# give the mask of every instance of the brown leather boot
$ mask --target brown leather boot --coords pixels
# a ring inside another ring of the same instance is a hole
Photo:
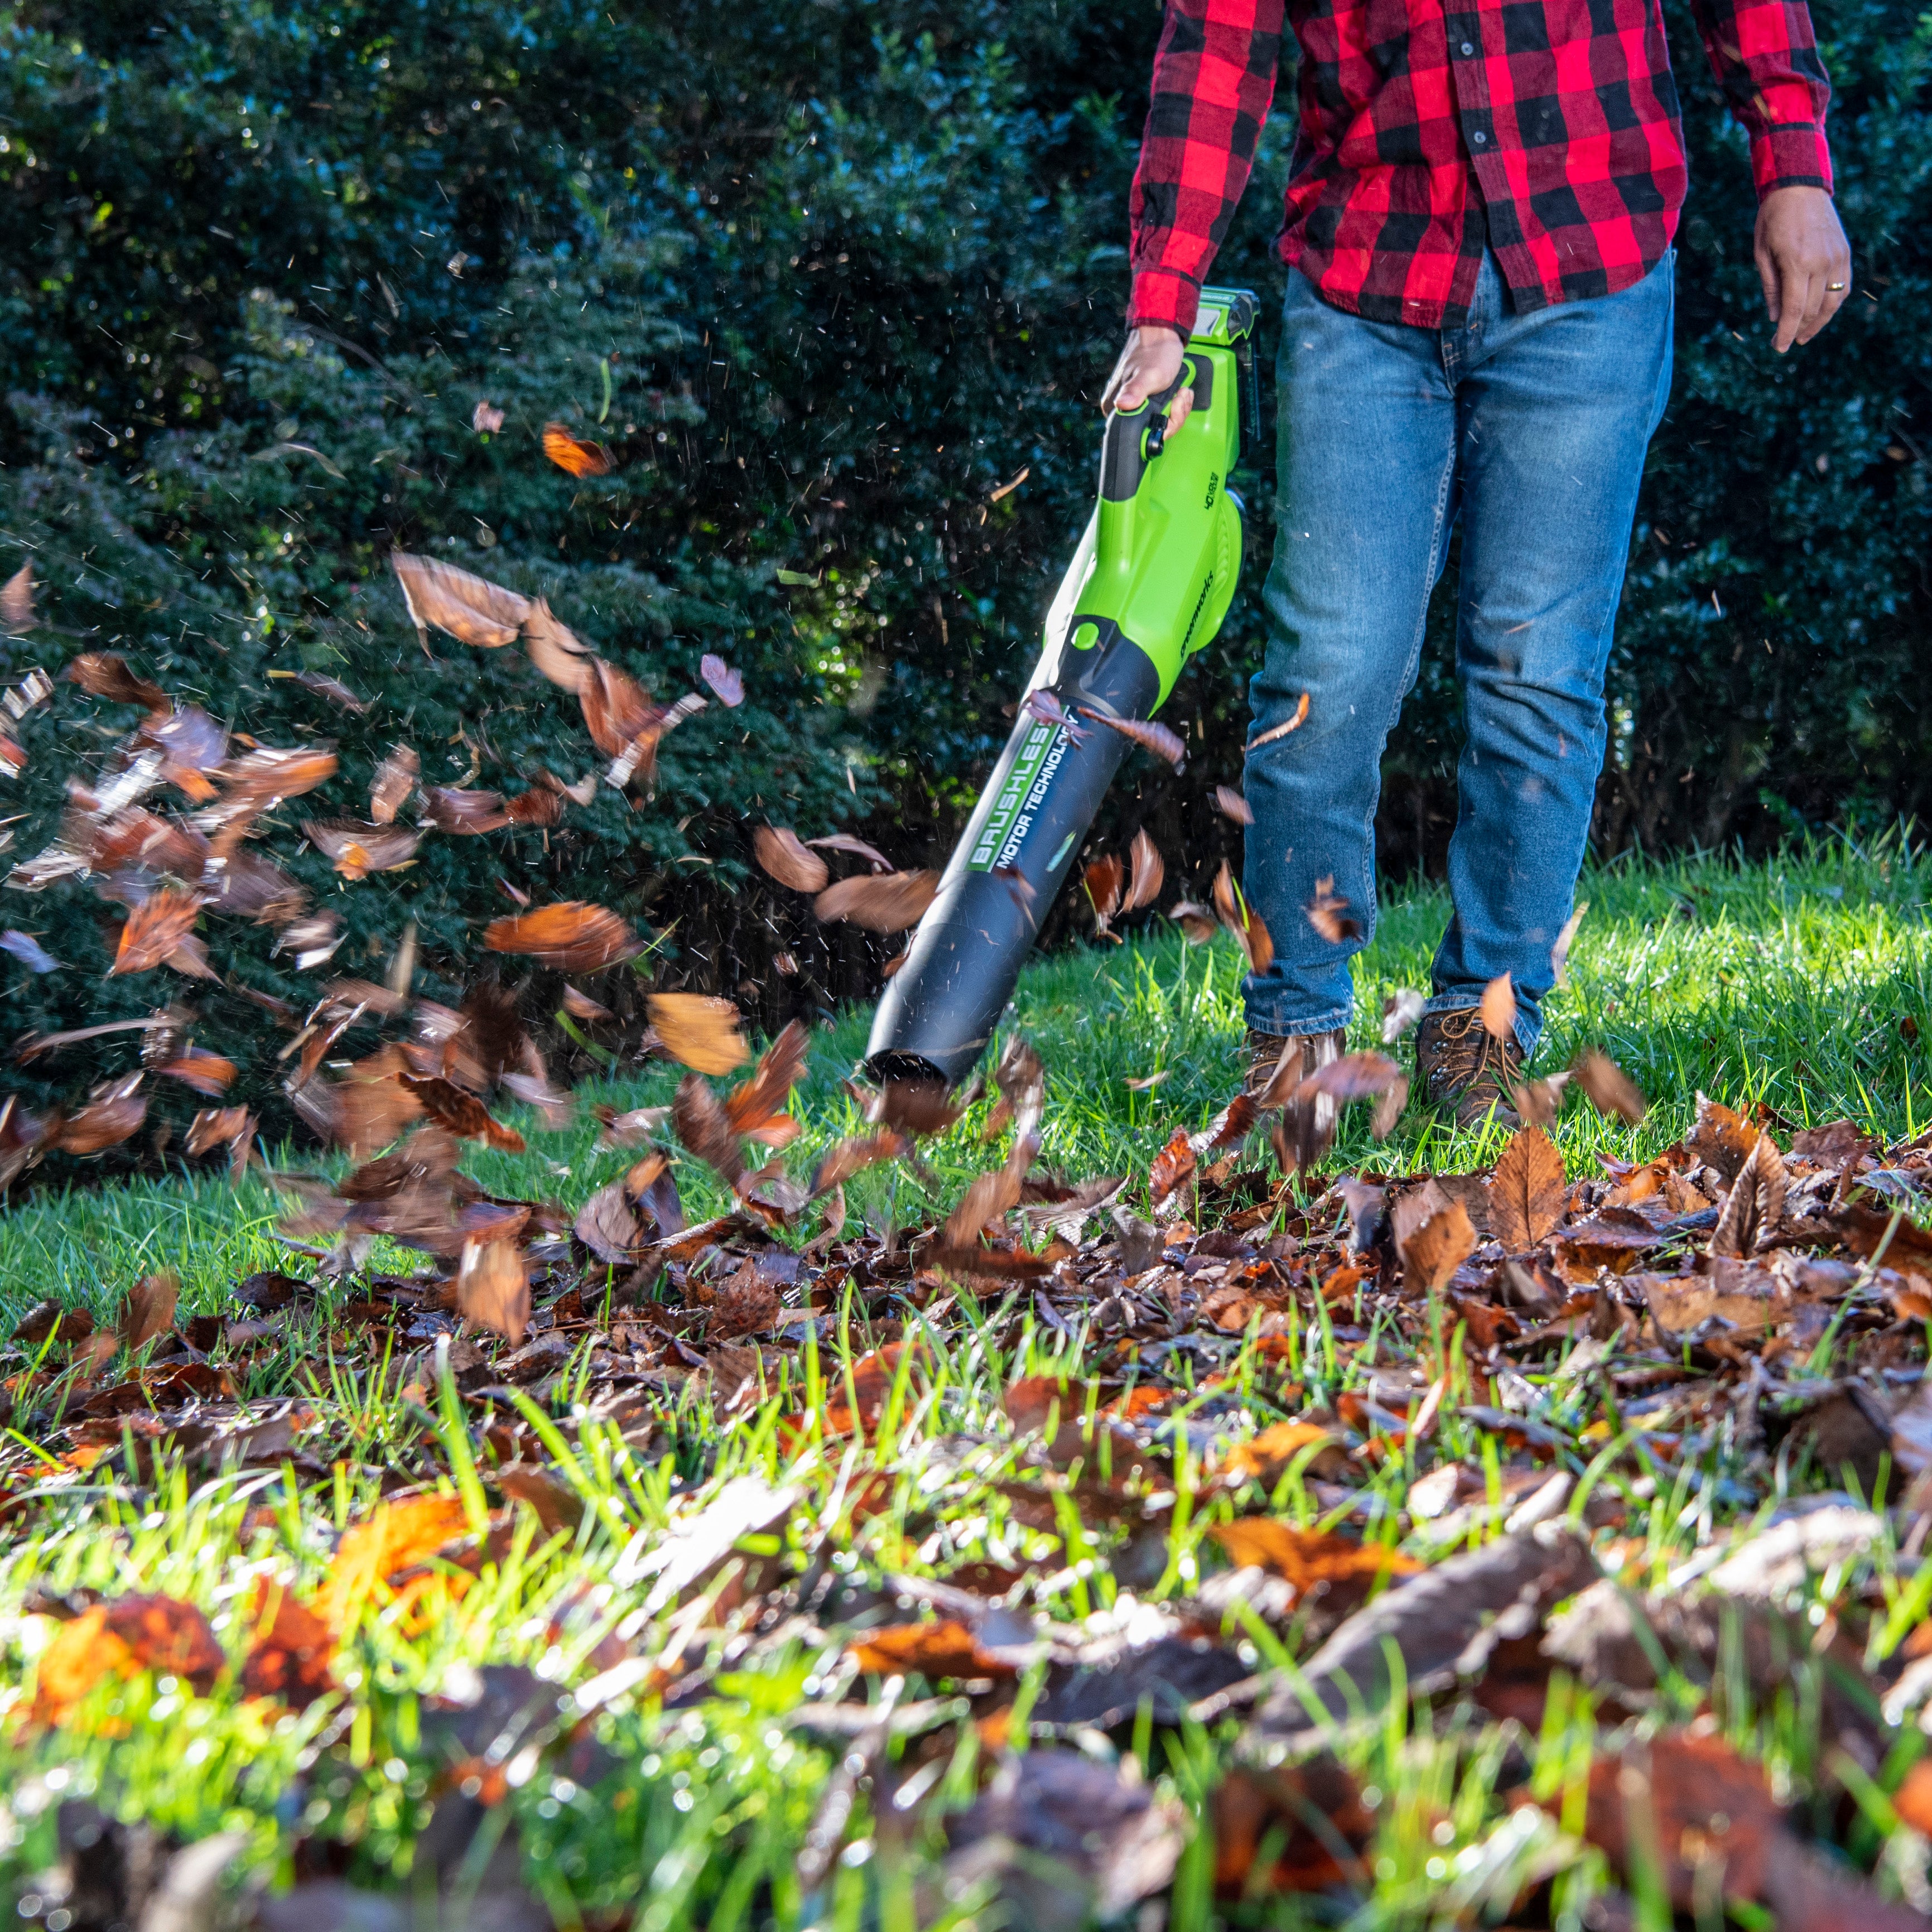
[[[1514,1089],[1521,1084],[1526,1056],[1513,1036],[1498,1040],[1484,1028],[1478,1008],[1472,1006],[1424,1016],[1416,1036],[1416,1064],[1431,1101],[1450,1112],[1459,1126],[1475,1127],[1491,1119],[1505,1129],[1515,1130],[1521,1122],[1510,1100]]]
[[[1346,1052],[1346,1033],[1340,1029],[1320,1034],[1284,1037],[1250,1029],[1246,1034],[1247,1066],[1244,1090],[1259,1100],[1266,1094],[1270,1105],[1281,1105],[1304,1078],[1318,1068],[1330,1064]]]

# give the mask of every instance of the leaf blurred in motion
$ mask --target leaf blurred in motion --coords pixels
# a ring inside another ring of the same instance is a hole
[[[1264,922],[1235,886],[1228,861],[1223,860],[1217,872],[1211,892],[1214,908],[1221,923],[1235,935],[1249,961],[1251,971],[1258,974],[1267,972],[1274,959],[1273,941]]]
[[[504,411],[486,400],[479,400],[474,406],[471,418],[472,428],[480,434],[494,434],[502,429],[505,419]]]
[[[856,876],[837,881],[818,896],[813,908],[820,920],[829,923],[847,920],[870,932],[883,934],[902,932],[917,925],[937,892],[939,874],[933,871],[919,870],[874,876]]]
[[[36,974],[44,974],[61,970],[61,962],[53,958],[32,936],[11,928],[0,932],[0,948]]]
[[[521,1133],[495,1120],[482,1102],[443,1078],[418,1076],[406,1072],[399,1076],[402,1087],[414,1096],[434,1124],[460,1138],[475,1138],[506,1152],[524,1152],[526,1144]]]
[[[608,474],[615,467],[613,455],[602,444],[576,438],[562,424],[554,421],[546,424],[542,433],[542,451],[549,460],[574,477],[598,476]]]
[[[743,703],[745,694],[742,675],[716,655],[706,653],[700,661],[700,675],[704,682],[728,708],[736,708]]]
[[[24,564],[0,586],[0,626],[16,635],[32,629],[36,621],[34,600],[34,580],[30,564]]]
[[[235,1079],[238,1070],[235,1063],[226,1058],[196,1048],[193,1048],[160,1065],[157,1070],[160,1074],[181,1080],[196,1091],[209,1097],[218,1097]]]
[[[1216,806],[1223,815],[1234,823],[1246,826],[1254,824],[1253,813],[1242,794],[1224,784],[1216,786],[1214,794]]]
[[[800,1132],[799,1123],[786,1112],[790,1094],[803,1076],[809,1036],[805,1027],[796,1020],[790,1022],[760,1056],[752,1077],[736,1088],[726,1100],[726,1112],[736,1132],[775,1149],[788,1145]]]
[[[591,676],[592,654],[568,628],[555,617],[545,600],[540,597],[534,600],[522,626],[526,652],[533,665],[550,682],[578,695]]]
[[[292,671],[272,670],[266,674],[270,679],[290,681],[351,712],[358,714],[368,711],[369,705],[339,680],[322,674],[309,670]]]
[[[513,1348],[520,1346],[530,1319],[530,1298],[527,1270],[521,1252],[509,1240],[466,1244],[462,1252],[457,1284],[457,1306],[464,1317],[503,1335]]]
[[[376,770],[370,792],[370,819],[382,826],[392,824],[418,781],[421,760],[412,746],[400,743],[382,761]]]
[[[764,825],[754,828],[752,835],[754,855],[761,869],[778,883],[800,892],[815,894],[823,891],[830,882],[828,867],[790,830]]]
[[[566,972],[595,972],[635,956],[642,945],[627,922],[607,909],[582,902],[557,902],[518,916],[492,921],[484,931],[484,944],[488,950],[502,953],[526,955]]]
[[[1322,939],[1332,944],[1348,944],[1361,938],[1363,928],[1358,921],[1346,916],[1350,902],[1335,893],[1332,875],[1317,879],[1313,896],[1304,909],[1310,924]]]
[[[1510,976],[1505,972],[1486,985],[1478,1007],[1479,1017],[1485,1031],[1497,1040],[1514,1040],[1517,1006]]]
[[[107,970],[109,977],[148,971],[165,962],[192,930],[200,916],[202,903],[200,894],[164,886],[154,891],[144,903],[134,909],[122,928],[114,961]]]
[[[410,617],[421,632],[433,626],[474,646],[497,649],[515,640],[531,608],[530,599],[457,567],[429,557],[395,550],[390,560],[402,589]]]
[[[1153,904],[1161,891],[1165,879],[1165,864],[1157,848],[1144,827],[1136,831],[1130,847],[1131,876],[1120,908],[1124,912],[1139,910]]]
[[[896,869],[892,862],[869,843],[850,834],[836,833],[824,836],[806,842],[812,848],[844,852],[865,860],[876,872],[890,873]]]
[[[495,791],[436,786],[424,787],[420,808],[425,821],[441,831],[456,836],[476,836],[500,830],[510,822],[502,796]]]
[[[1081,715],[1117,731],[1142,748],[1168,763],[1178,772],[1185,764],[1185,746],[1180,738],[1168,728],[1156,722],[1118,718],[1084,706],[1079,707]]]
[[[391,825],[386,826],[352,820],[303,820],[301,829],[313,844],[333,862],[336,872],[352,882],[374,873],[397,869],[412,863],[422,842],[422,833]]]
[[[1613,1114],[1632,1125],[1641,1123],[1648,1110],[1647,1101],[1637,1087],[1607,1055],[1596,1049],[1588,1049],[1577,1057],[1571,1070],[1575,1083],[1600,1113]]]
[[[1199,945],[1210,942],[1220,924],[1212,908],[1184,899],[1170,909],[1167,916],[1180,926],[1188,943]]]
[[[699,1072],[716,1075],[731,1072],[749,1059],[749,1051],[739,1031],[741,1016],[732,1001],[711,996],[682,993],[662,993],[647,995],[646,1004],[651,1024],[662,1047],[668,1056]]]
[[[104,652],[82,652],[69,664],[64,676],[89,694],[112,702],[140,705],[152,714],[164,715],[172,708],[167,694],[154,683],[136,676],[118,655]]]

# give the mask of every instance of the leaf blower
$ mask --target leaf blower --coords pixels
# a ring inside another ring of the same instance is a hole
[[[1010,738],[915,934],[904,964],[884,990],[870,1036],[866,1065],[875,1078],[958,1083],[980,1058],[1011,995],[1024,958],[1132,740],[1103,721],[1145,722],[1167,698],[1185,662],[1214,638],[1232,601],[1242,559],[1241,503],[1227,487],[1247,434],[1258,438],[1258,397],[1252,355],[1256,299],[1250,291],[1206,289],[1177,382],[1131,411],[1111,413],[1102,436],[1097,504],[1046,619],[1044,644]],[[1192,388],[1192,413],[1170,436],[1166,409],[1184,385]]]

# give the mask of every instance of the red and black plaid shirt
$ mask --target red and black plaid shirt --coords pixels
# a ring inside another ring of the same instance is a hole
[[[1484,249],[1493,250],[1518,310],[1618,291],[1640,280],[1670,248],[1686,188],[1686,160],[1658,0],[1168,0],[1131,206],[1134,278],[1130,322],[1192,328],[1198,293],[1244,187],[1273,92],[1285,15],[1300,45],[1300,119],[1279,250],[1333,304],[1378,321],[1456,327],[1465,322]],[[1734,112],[1747,131],[1760,196],[1783,185],[1832,185],[1824,122],[1829,89],[1803,0],[1693,0],[1706,52]]]

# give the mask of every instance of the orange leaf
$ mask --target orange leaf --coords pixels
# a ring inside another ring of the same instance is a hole
[[[546,424],[542,435],[544,454],[553,463],[572,476],[602,476],[609,473],[616,465],[610,452],[600,443],[576,438],[560,422],[552,422]]]
[[[530,1318],[530,1295],[526,1267],[522,1253],[512,1241],[467,1242],[463,1249],[457,1287],[458,1310],[466,1318],[504,1335],[514,1348],[520,1346]]]
[[[1505,972],[1486,984],[1479,1004],[1479,1016],[1485,1030],[1498,1040],[1513,1038],[1517,1004],[1509,974]]]
[[[1232,1481],[1256,1480],[1270,1485],[1278,1480],[1298,1454],[1311,1444],[1334,1444],[1336,1440],[1331,1431],[1308,1421],[1292,1420],[1274,1424],[1229,1451],[1223,1472]]]
[[[566,971],[596,971],[633,956],[641,947],[628,924],[609,910],[581,902],[561,902],[518,916],[493,920],[485,929],[484,944],[490,951],[532,956],[544,963]]]
[[[50,1726],[61,1725],[100,1681],[110,1674],[130,1678],[140,1668],[124,1642],[106,1629],[106,1606],[97,1604],[63,1625],[40,1657],[37,1666],[34,1701],[28,1714],[28,1723]]]
[[[198,919],[202,902],[199,894],[164,886],[155,890],[144,903],[132,910],[123,928],[114,962],[109,969],[109,976],[139,974],[160,965],[192,930]]]
[[[427,1561],[447,1543],[466,1533],[469,1522],[463,1503],[457,1498],[424,1495],[380,1503],[371,1516],[346,1530],[338,1546],[327,1582],[312,1601],[311,1609],[324,1624],[338,1635],[364,1603],[386,1601],[390,1583],[400,1572]]]
[[[729,1072],[745,1063],[750,1054],[738,1030],[740,1014],[732,1001],[710,996],[681,993],[648,994],[646,1002],[651,1024],[664,1051],[672,1058],[698,1072],[713,1076]]]
[[[329,1668],[335,1640],[328,1625],[281,1585],[259,1575],[256,1580],[254,1640],[242,1666],[241,1687],[248,1696],[275,1698],[297,1710],[335,1688]]]
[[[1354,1577],[1416,1574],[1424,1565],[1379,1544],[1364,1544],[1340,1534],[1300,1528],[1286,1522],[1268,1517],[1248,1517],[1210,1526],[1209,1533],[1239,1568],[1259,1567],[1285,1579],[1301,1593],[1318,1582],[1334,1582]]]
[[[1016,1674],[1015,1666],[980,1650],[970,1630],[962,1623],[949,1621],[887,1626],[869,1631],[862,1640],[850,1646],[848,1654],[861,1672],[879,1674],[903,1674],[916,1672],[930,1678],[1012,1676]]]

